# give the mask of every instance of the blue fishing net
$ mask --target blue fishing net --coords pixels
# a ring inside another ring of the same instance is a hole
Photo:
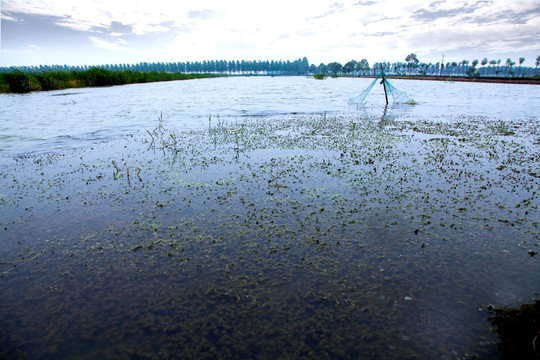
[[[378,75],[362,93],[355,97],[349,99],[349,105],[364,105],[366,97],[370,92],[379,79],[382,78],[381,83],[386,89],[386,93],[390,95],[394,104],[415,104],[414,100],[408,97],[407,93],[398,89],[389,82],[386,78],[384,72],[381,71]]]

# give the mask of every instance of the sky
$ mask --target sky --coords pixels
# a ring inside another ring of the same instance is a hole
[[[540,0],[513,1],[509,0],[484,0],[480,1],[442,0],[424,1],[410,0],[147,0],[1,0],[0,66],[55,65],[89,65],[149,62],[179,62],[213,60],[294,60],[305,57],[312,64],[368,59],[369,63],[405,61],[407,54],[415,53],[420,61],[426,63],[447,62],[488,58],[505,62],[508,57],[517,63],[520,56],[525,58],[524,66],[533,66],[540,53]]]

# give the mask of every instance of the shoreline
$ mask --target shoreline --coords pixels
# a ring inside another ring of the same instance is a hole
[[[455,76],[439,76],[417,75],[385,75],[389,79],[416,80],[438,81],[451,82],[469,82],[490,83],[513,84],[540,85],[540,78],[517,78],[495,77],[477,77]],[[371,75],[369,76],[357,76],[363,78],[374,78],[376,77]]]
[[[226,75],[207,73],[179,73],[155,72],[111,71],[100,68],[92,68],[88,70],[67,72],[57,71],[52,71],[37,73],[17,71],[6,73],[0,73],[0,93],[11,94],[18,94],[34,92],[61,90],[76,88],[84,88],[103,87],[143,83],[201,79],[227,76]]]

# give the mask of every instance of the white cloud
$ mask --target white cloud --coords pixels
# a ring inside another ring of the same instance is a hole
[[[131,42],[137,36],[158,36],[169,41],[161,47],[160,53],[173,61],[186,61],[210,59],[276,59],[291,60],[305,55],[313,62],[345,61],[364,58],[374,61],[400,61],[410,52],[416,52],[422,61],[437,61],[444,52],[454,50],[469,55],[477,48],[479,57],[487,56],[486,52],[511,56],[517,51],[535,52],[540,48],[538,30],[540,26],[540,1],[512,1],[494,0],[471,2],[463,0],[444,0],[440,1],[402,0],[363,1],[355,0],[313,0],[309,1],[271,0],[254,1],[250,0],[198,0],[194,1],[144,0],[117,1],[101,0],[3,0],[2,19],[16,19],[18,13],[51,16],[57,24],[78,31],[87,33],[94,45],[103,49],[116,50],[132,49],[144,53],[145,49]],[[109,34],[111,39],[96,35]],[[115,28],[113,24],[121,24],[121,28]]]
[[[118,51],[132,50],[130,48],[123,46],[126,42],[120,39],[116,39],[115,41],[108,41],[98,37],[93,36],[89,36],[89,38],[95,47],[103,49]]]

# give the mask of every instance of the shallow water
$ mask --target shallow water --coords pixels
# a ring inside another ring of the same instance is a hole
[[[159,130],[155,112],[160,107],[154,84],[149,84],[155,108],[143,119],[143,111],[107,127],[107,142],[95,143],[81,131],[82,144],[67,138],[58,143],[44,138],[29,155],[4,157],[0,169],[0,340],[1,358],[138,358],[159,359],[250,358],[347,359],[351,358],[432,359],[481,356],[495,359],[498,354],[485,307],[517,305],[538,296],[539,255],[530,256],[528,251],[538,251],[540,169],[539,122],[534,105],[513,108],[485,104],[494,85],[469,84],[483,101],[473,106],[470,99],[457,104],[445,96],[437,115],[432,91],[415,95],[414,81],[394,83],[421,104],[382,109],[377,96],[366,110],[344,109],[347,100],[307,105],[314,95],[285,101],[281,107],[265,97],[242,116],[238,108],[209,122],[207,115],[220,107],[209,101],[192,120],[163,110],[164,128]],[[318,81],[301,78],[276,79],[272,78],[245,78],[250,89],[235,89],[238,99],[254,97],[252,88],[294,88],[293,80],[322,87],[358,85],[358,78]],[[224,87],[227,79],[193,82],[191,86]],[[451,94],[460,84],[420,83],[427,89],[438,85]],[[522,100],[527,87],[513,86],[507,92]],[[117,112],[114,106],[93,110],[96,118]],[[89,89],[94,104],[113,101],[109,95],[101,99]],[[95,89],[104,93],[130,91],[130,87]]]
[[[348,106],[348,99],[357,95],[370,83],[371,79],[331,78],[321,81],[305,77],[232,77],[224,78],[128,85],[117,87],[80,89],[24,94],[0,94],[0,154],[11,154],[53,151],[69,147],[87,146],[93,142],[115,139],[126,133],[154,126],[162,111],[170,127],[192,129],[207,126],[209,117],[218,120],[238,119],[247,116],[264,116],[295,113],[302,114],[353,112],[357,110]],[[401,115],[416,118],[429,118],[435,116],[482,116],[504,120],[534,116],[540,112],[540,89],[533,85],[492,84],[390,80],[399,89],[405,91],[422,106],[405,108]],[[378,114],[384,101],[382,87],[375,86],[367,99],[367,108]]]

